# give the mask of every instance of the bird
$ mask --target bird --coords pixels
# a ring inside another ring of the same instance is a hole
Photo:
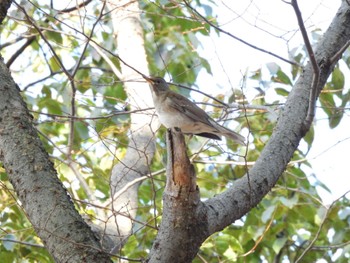
[[[221,141],[221,136],[231,139],[241,145],[245,145],[245,138],[241,135],[219,124],[215,121],[202,109],[190,100],[182,95],[170,90],[169,86],[163,78],[159,77],[148,77],[143,74],[143,78],[150,84],[155,109],[161,124],[162,124],[167,128],[175,128],[180,129],[183,134],[195,135]]]

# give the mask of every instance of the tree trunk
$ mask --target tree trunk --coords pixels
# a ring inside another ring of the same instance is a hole
[[[107,222],[106,228],[103,226],[104,235],[112,235],[115,241],[114,247],[109,251],[114,253],[120,249],[127,240],[131,233],[135,216],[137,211],[138,197],[138,190],[141,183],[139,178],[148,174],[151,161],[155,151],[154,137],[155,139],[155,131],[159,128],[159,124],[153,110],[145,110],[131,115],[130,135],[128,148],[125,157],[113,168],[110,181],[111,191],[110,211],[102,222]],[[111,14],[117,42],[118,52],[123,60],[132,65],[145,75],[149,75],[148,70],[148,65],[145,51],[143,35],[143,29],[141,25],[140,11],[138,1],[113,0],[115,1],[109,1],[109,7],[112,11]],[[136,110],[145,109],[153,107],[153,102],[148,84],[144,81],[142,77],[132,69],[121,62],[122,75],[122,79],[130,104],[130,110]]]
[[[208,235],[206,213],[200,200],[199,190],[196,184],[196,177],[193,165],[190,162],[186,154],[186,147],[183,134],[181,132],[168,130],[167,135],[167,150],[168,154],[167,167],[167,182],[165,190],[163,194],[163,211],[162,222],[156,239],[153,244],[152,251],[148,262],[156,263],[154,262],[191,262],[197,253],[200,246]]]
[[[164,203],[163,219],[159,233],[150,253],[149,262],[191,262],[200,246],[205,239],[214,233],[221,230],[243,216],[260,202],[263,197],[268,193],[282,174],[296,149],[301,139],[305,135],[304,124],[308,109],[310,92],[313,76],[312,64],[308,62],[302,73],[290,94],[284,108],[281,112],[275,129],[269,141],[253,167],[249,170],[245,176],[235,181],[233,185],[226,191],[204,202],[200,202],[193,196],[199,193],[186,190],[184,194],[180,188],[170,194],[168,189],[173,189],[173,178],[177,178],[177,172],[175,168],[182,164],[185,160],[174,158],[167,162],[174,162],[167,169],[167,184],[163,199]],[[315,54],[320,70],[320,80],[317,95],[321,92],[337,61],[341,56],[337,53],[350,41],[350,5],[344,0],[330,26],[317,46]],[[185,148],[179,143],[172,143],[173,148],[168,150],[168,155],[180,152],[185,155]],[[193,169],[181,170],[181,175],[191,179]],[[183,199],[182,194],[188,197]]]
[[[5,64],[0,59],[0,158],[11,182],[25,211],[35,230],[44,243],[47,249],[57,262],[111,262],[109,255],[103,252],[98,240],[75,209],[54,168],[44,148],[32,123],[32,119],[20,94],[18,88]]]

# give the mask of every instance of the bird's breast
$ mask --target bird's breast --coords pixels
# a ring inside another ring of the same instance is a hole
[[[176,127],[181,129],[183,127],[187,125],[188,125],[189,121],[185,114],[182,113],[170,106],[169,100],[170,99],[166,98],[162,100],[155,100],[154,102],[156,111],[160,122],[167,128],[174,128]]]

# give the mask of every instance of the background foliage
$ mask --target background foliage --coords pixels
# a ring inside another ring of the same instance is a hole
[[[96,215],[95,210],[89,206],[90,192],[81,184],[84,180],[91,193],[102,203],[109,195],[109,177],[112,166],[123,158],[128,140],[129,116],[128,101],[122,85],[96,48],[89,45],[84,52],[86,37],[92,35],[95,42],[104,44],[97,49],[109,51],[108,56],[118,68],[120,62],[114,54],[117,49],[114,42],[111,18],[107,15],[95,25],[101,3],[95,0],[78,12],[64,12],[65,7],[43,1],[29,1],[20,3],[41,30],[40,35],[25,18],[24,14],[14,6],[1,29],[1,53],[6,61],[16,58],[10,66],[12,73],[33,116],[42,140],[56,167],[60,177],[82,214],[88,214],[93,220]],[[315,187],[328,188],[305,169],[310,166],[306,157],[313,143],[315,129],[311,129],[292,161],[272,192],[255,208],[239,221],[209,238],[203,245],[195,262],[294,262],[302,253],[307,252],[302,262],[348,262],[350,236],[348,198],[342,197],[330,205],[324,205]],[[201,95],[202,106],[216,118],[229,118],[231,127],[249,134],[249,146],[248,151],[229,142],[208,141],[195,137],[188,141],[189,153],[196,168],[202,199],[208,198],[225,190],[237,178],[241,177],[258,157],[273,129],[277,115],[302,68],[291,65],[281,67],[277,62],[271,62],[258,69],[246,71],[241,86],[220,90],[207,88],[202,91],[226,103],[237,102],[246,107],[245,111],[233,109],[223,111],[213,99]],[[197,89],[196,80],[201,70],[212,73],[211,65],[199,52],[202,38],[209,38],[213,34],[220,35],[215,29],[191,16],[192,11],[180,2],[168,1],[140,1],[150,72],[171,78],[173,82]],[[11,187],[4,169],[1,171],[0,236],[0,257],[2,262],[51,262],[50,257],[35,234]],[[157,134],[157,152],[151,167],[154,177],[144,181],[139,191],[139,209],[133,235],[121,251],[122,256],[135,259],[147,257],[147,252],[153,243],[162,212],[161,196],[165,185],[164,168],[166,161],[164,133],[163,127]],[[333,73],[320,97],[318,111],[325,112],[331,129],[339,125],[349,103],[349,89],[346,85],[346,75],[343,71],[350,66],[350,57],[348,51]],[[194,1],[193,5],[215,25],[215,4],[211,1]],[[74,95],[69,82],[53,54],[52,49],[60,56],[67,71],[74,72],[76,60],[82,60],[74,79],[76,90]],[[290,52],[290,58],[303,66],[308,59],[302,43]],[[69,128],[72,99],[75,104],[78,118],[74,120],[74,131]],[[245,91],[255,88],[259,91],[252,99],[246,100]],[[195,95],[197,100],[199,95],[184,89],[174,88],[186,96]],[[318,32],[314,32],[314,42],[317,42]],[[269,87],[269,94],[265,93],[265,87]],[[26,44],[25,49],[16,54]]]

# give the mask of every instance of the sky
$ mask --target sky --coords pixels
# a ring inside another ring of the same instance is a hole
[[[249,42],[254,45],[275,53],[288,59],[288,52],[303,42],[292,6],[280,0],[258,1],[245,0],[241,1],[226,1],[217,1],[218,7],[214,7],[214,11],[217,15],[218,22],[224,30]],[[329,129],[327,117],[320,109],[316,111],[315,124],[315,137],[312,148],[307,157],[311,164],[313,169],[308,168],[304,169],[310,177],[310,181],[314,181],[311,175],[313,174],[330,189],[331,194],[317,187],[324,203],[328,204],[349,190],[348,179],[348,160],[347,151],[350,147],[349,131],[350,123],[350,117],[345,114],[339,126],[334,129]],[[289,64],[247,46],[225,35],[218,37],[214,32],[209,40],[201,40],[203,54],[209,61],[213,70],[213,76],[202,71],[197,82],[199,87],[227,87],[231,86],[236,88],[241,86],[242,75],[246,72],[259,68],[267,63],[274,62],[281,66],[284,72],[290,71]],[[314,0],[312,1],[298,1],[305,25],[310,36],[314,30],[326,31],[340,4],[341,0]],[[248,99],[252,99],[255,95],[256,89],[249,86],[249,81],[246,90]],[[341,67],[345,75],[350,75],[348,67],[342,62]],[[349,89],[349,80],[345,84],[345,88]]]
[[[217,6],[212,6],[214,15],[223,29],[258,47],[275,53],[288,59],[288,52],[302,43],[302,38],[298,28],[296,17],[292,7],[281,0],[254,1],[250,0],[233,1],[229,0],[214,1]],[[228,87],[241,88],[242,77],[245,73],[261,67],[267,63],[274,62],[281,66],[284,72],[290,71],[290,65],[269,55],[251,48],[226,35],[221,34],[220,38],[216,33],[212,33],[210,39],[201,38],[201,47],[200,52],[209,62],[213,71],[212,75],[206,73],[203,69],[198,78],[197,84],[203,91],[217,89],[222,91]],[[332,193],[330,194],[320,189],[320,193],[325,203],[329,203],[350,189],[347,183],[348,179],[348,159],[346,153],[350,146],[350,140],[347,134],[350,126],[350,118],[345,113],[341,124],[335,129],[329,129],[327,118],[321,110],[317,110],[315,125],[315,139],[311,150],[307,157],[312,165],[312,169],[305,168],[309,175],[315,174],[316,178],[329,187]],[[304,1],[298,0],[299,5],[306,27],[310,35],[316,30],[325,31],[330,23],[340,5],[341,0],[314,0]],[[244,93],[250,101],[257,94],[257,90],[248,82]],[[343,63],[340,68],[350,77],[350,73],[348,67]],[[273,92],[271,92],[270,100],[273,100]],[[243,136],[249,131],[242,131]],[[349,88],[349,80],[345,86]]]

